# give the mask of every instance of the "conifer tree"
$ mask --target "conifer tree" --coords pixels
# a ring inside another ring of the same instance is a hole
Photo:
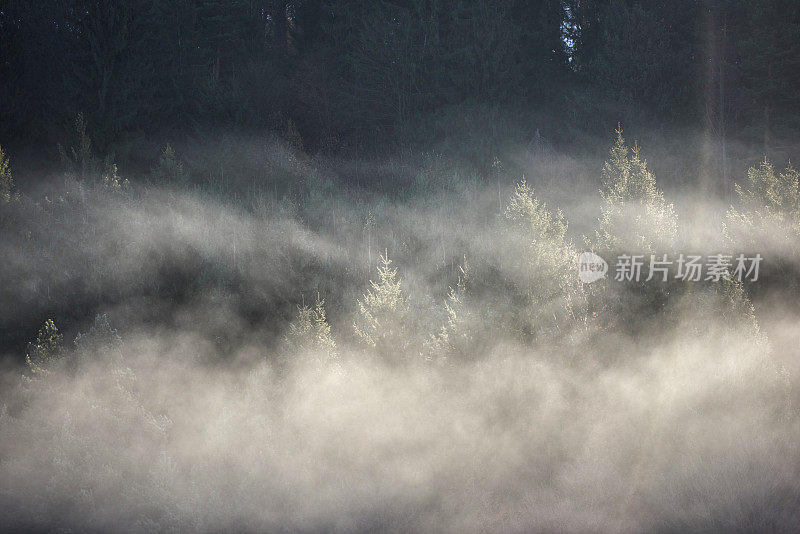
[[[119,362],[122,358],[123,341],[116,328],[112,327],[106,314],[97,314],[92,325],[88,331],[78,334],[74,341],[75,349],[84,357],[89,356],[95,359],[101,359],[108,362]]]
[[[613,262],[620,254],[639,255],[642,262],[649,261],[651,255],[671,254],[674,250],[677,228],[677,219],[673,205],[665,200],[662,191],[658,189],[654,175],[647,167],[647,162],[642,157],[638,146],[629,149],[622,134],[622,130],[619,126],[616,131],[616,139],[602,170],[603,187],[600,191],[603,202],[593,243],[586,237],[586,244],[607,261],[611,271],[604,280],[591,284],[588,289],[591,315],[608,327],[619,327],[635,330],[640,321],[654,313],[660,313],[666,306],[674,280],[670,278],[666,284],[659,280],[647,284],[648,273],[643,268],[638,279],[614,285],[606,280],[615,277]]]
[[[379,357],[395,361],[404,358],[409,341],[407,325],[409,310],[409,298],[402,292],[401,281],[397,277],[397,269],[391,267],[391,261],[388,257],[388,251],[380,255],[378,270],[378,282],[370,281],[370,288],[358,302],[359,314],[354,324],[355,334],[364,344],[374,349]]]
[[[772,164],[766,159],[759,164],[748,169],[746,186],[735,184],[735,188],[740,204],[739,208],[731,206],[727,212],[723,230],[729,242],[740,250],[756,251],[757,247],[764,244],[765,237],[777,245],[781,246],[782,251],[794,255],[800,250],[800,179],[800,174],[790,163],[783,172],[777,173]]]
[[[161,152],[157,166],[152,170],[151,175],[153,180],[156,184],[177,186],[186,184],[188,178],[188,174],[185,170],[183,164],[178,158],[174,150],[171,145],[167,144],[162,152]]]
[[[9,159],[0,146],[0,204],[8,203],[17,198],[19,196],[13,192],[14,184],[10,167]]]
[[[42,374],[47,372],[47,368],[62,355],[62,350],[63,336],[59,332],[52,319],[48,319],[39,331],[35,342],[29,345],[26,357],[26,361],[31,371],[36,374]]]
[[[74,122],[74,127],[77,143],[68,149],[59,143],[57,147],[65,172],[76,179],[85,180],[95,175],[100,167],[98,160],[93,155],[91,139],[87,133],[87,123],[83,113],[78,113]]]
[[[512,256],[511,266],[524,290],[528,303],[525,309],[525,324],[519,326],[524,336],[530,334],[539,339],[548,333],[555,334],[563,323],[581,315],[578,311],[583,295],[574,268],[575,248],[566,240],[567,224],[560,209],[554,214],[535,196],[534,191],[524,179],[517,184],[504,213],[505,219],[512,224],[514,240],[519,244],[516,248],[522,252]]]
[[[444,306],[445,316],[445,323],[441,325],[438,331],[430,335],[424,346],[427,357],[432,360],[444,361],[451,356],[463,356],[470,348],[472,337],[469,323],[471,318],[466,301],[468,297],[469,267],[465,256],[463,265],[459,267],[460,273],[456,287],[450,287]]]
[[[291,324],[286,340],[292,352],[303,355],[311,354],[323,356],[328,359],[335,359],[337,355],[336,343],[331,334],[331,328],[327,320],[324,302],[318,295],[313,309],[305,304],[298,306],[298,315],[295,321]]]
[[[604,203],[596,236],[596,246],[599,250],[614,251],[627,247],[626,252],[659,252],[664,253],[672,250],[677,232],[677,220],[673,205],[665,201],[663,192],[658,189],[654,175],[647,167],[647,162],[641,156],[638,144],[630,150],[622,135],[622,128],[617,128],[616,133],[616,141],[611,149],[609,159],[605,162],[602,173],[603,187],[600,192]]]

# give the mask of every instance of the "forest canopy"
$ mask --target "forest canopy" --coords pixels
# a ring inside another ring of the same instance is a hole
[[[68,131],[77,113],[84,113],[100,151],[126,154],[143,139],[197,134],[209,128],[271,129],[311,150],[413,139],[429,117],[443,113],[467,113],[486,103],[536,114],[552,139],[569,139],[569,127],[605,133],[617,122],[704,129],[722,137],[728,131],[769,148],[774,139],[796,134],[800,120],[800,5],[790,0],[598,0],[294,0],[47,0],[2,0],[0,12],[0,142],[9,145],[52,142]]]

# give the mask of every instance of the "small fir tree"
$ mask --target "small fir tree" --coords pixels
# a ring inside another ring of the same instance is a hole
[[[31,371],[36,374],[42,374],[46,373],[49,366],[62,355],[62,350],[63,336],[59,332],[52,319],[48,319],[39,331],[35,342],[29,344],[26,359],[28,365]]]
[[[387,253],[380,255],[380,263],[378,267],[378,282],[370,281],[371,288],[364,294],[363,299],[358,300],[359,314],[354,324],[355,334],[364,344],[375,349],[379,356],[389,359],[399,359],[404,357],[408,343],[406,330],[409,308],[409,298],[404,295],[401,285],[401,281],[397,277],[397,269],[391,267],[391,262]]]
[[[529,302],[524,311],[524,322],[517,329],[523,337],[531,335],[536,339],[547,333],[557,333],[563,324],[581,315],[578,311],[584,298],[583,291],[573,267],[576,250],[566,239],[567,223],[559,209],[554,215],[535,195],[534,190],[523,180],[516,185],[504,213],[505,219],[512,225],[514,238],[518,243],[522,254],[512,256],[511,264]]]
[[[188,180],[188,173],[185,171],[183,163],[179,160],[176,153],[168,143],[162,152],[161,152],[157,166],[150,172],[154,183],[158,184],[175,185],[185,185]]]
[[[331,334],[331,328],[327,320],[324,302],[318,295],[314,308],[304,305],[298,306],[298,315],[296,319],[290,326],[290,330],[286,337],[287,344],[294,353],[324,355],[330,359],[337,358],[337,350],[336,343]]]
[[[68,151],[61,143],[57,146],[63,167],[66,173],[77,179],[84,180],[93,176],[97,176],[100,166],[97,159],[93,156],[91,140],[87,132],[87,123],[82,112],[76,116],[75,125],[75,131],[77,139],[77,146],[73,146]]]
[[[18,199],[19,198],[18,194],[14,193],[14,184],[10,167],[9,157],[3,152],[2,147],[0,147],[0,204],[5,204]]]
[[[727,212],[724,233],[729,242],[740,250],[754,250],[763,244],[763,238],[768,236],[772,240],[777,240],[782,247],[796,254],[800,235],[800,174],[790,163],[782,173],[776,173],[772,164],[766,158],[760,165],[749,168],[745,188],[736,183],[735,189],[740,201],[741,208],[730,207]]]
[[[647,167],[647,161],[642,158],[638,144],[630,150],[622,135],[622,128],[617,128],[616,133],[616,140],[602,171],[603,187],[600,192],[604,203],[599,221],[599,228],[596,232],[596,248],[601,251],[618,251],[626,247],[628,254],[635,251],[648,252],[667,252],[673,249],[677,231],[677,217],[672,203],[666,202],[662,191],[658,189],[654,175]]]
[[[467,293],[467,288],[469,281],[469,266],[465,256],[463,265],[459,267],[460,274],[455,288],[451,287],[444,305],[445,317],[445,322],[438,331],[430,335],[424,346],[427,358],[431,360],[443,361],[454,355],[463,355],[469,350],[472,338],[469,325],[470,315],[466,305]]]

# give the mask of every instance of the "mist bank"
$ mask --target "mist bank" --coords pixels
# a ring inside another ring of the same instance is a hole
[[[3,524],[28,528],[67,526],[83,530],[198,530],[479,531],[538,530],[599,531],[771,529],[790,532],[797,521],[797,427],[787,409],[785,389],[755,348],[726,336],[704,341],[678,337],[662,345],[618,340],[611,346],[590,346],[579,360],[570,360],[558,349],[533,350],[513,343],[496,344],[478,361],[444,367],[388,365],[343,346],[337,361],[321,363],[318,353],[295,353],[289,369],[277,370],[263,360],[275,357],[258,344],[241,349],[235,359],[250,362],[238,368],[207,368],[197,362],[216,349],[194,335],[128,335],[115,363],[108,363],[109,353],[89,357],[72,372],[54,370],[46,378],[23,382],[4,395],[9,404],[2,417]]]
[[[0,522],[17,529],[261,531],[515,531],[792,530],[797,523],[798,463],[797,299],[800,232],[797,174],[790,166],[756,162],[736,179],[735,199],[663,188],[643,149],[634,149],[619,132],[604,160],[596,162],[545,149],[495,159],[485,172],[442,155],[427,154],[412,166],[366,162],[355,171],[342,162],[307,159],[280,144],[238,147],[261,158],[209,166],[205,178],[189,170],[193,156],[165,150],[156,168],[138,180],[88,154],[74,157],[65,172],[0,204],[3,350],[6,356],[0,399]],[[613,273],[589,285],[580,281],[574,258],[589,250],[610,262],[623,254],[659,255],[760,253],[764,260],[760,279],[616,281]],[[333,171],[347,168],[365,182],[395,173],[407,180],[390,195],[347,184]],[[243,169],[253,165],[271,180],[264,185]]]

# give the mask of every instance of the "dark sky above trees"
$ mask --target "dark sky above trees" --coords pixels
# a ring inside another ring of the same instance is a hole
[[[0,143],[50,147],[70,129],[76,115],[83,111],[100,150],[111,150],[147,137],[192,134],[211,128],[295,131],[309,151],[331,146],[342,140],[392,139],[442,110],[468,110],[473,106],[487,104],[530,110],[588,129],[605,131],[616,122],[703,128],[769,144],[778,138],[795,135],[800,123],[800,4],[791,0],[537,0],[104,0],[0,0]]]

